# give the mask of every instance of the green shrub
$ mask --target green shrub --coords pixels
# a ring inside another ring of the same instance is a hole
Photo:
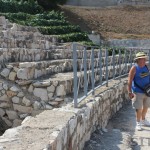
[[[58,26],[63,25],[61,26],[67,25],[70,23],[64,20],[57,20],[59,19],[52,20],[40,19],[34,18],[36,19],[32,19],[29,23],[28,21],[28,25],[35,26],[44,26],[42,25],[47,26]]]
[[[42,13],[44,11],[43,8],[36,3],[33,5],[29,4],[31,3],[26,2],[22,3],[18,3],[17,1],[12,1],[12,2],[0,0],[0,12],[8,13],[6,12],[13,13],[21,12],[33,14]]]
[[[53,26],[49,27],[51,26],[45,27],[38,27],[39,31],[43,34],[48,34],[55,35],[53,34],[57,35],[61,34],[65,34],[73,32],[81,32],[80,29],[80,27],[79,26],[75,26],[70,25],[66,26]]]
[[[60,41],[63,40],[65,42],[71,42],[84,41],[89,41],[87,34],[83,32],[84,33],[73,33],[61,35],[58,36],[58,40]]]

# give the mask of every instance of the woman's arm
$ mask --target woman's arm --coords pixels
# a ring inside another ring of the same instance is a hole
[[[136,71],[136,67],[134,66],[133,65],[129,72],[128,79],[128,84],[127,88],[129,97],[132,98],[133,98],[134,94],[133,94],[131,89],[132,85],[132,82],[134,78]]]

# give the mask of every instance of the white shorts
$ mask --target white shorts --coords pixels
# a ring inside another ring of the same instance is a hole
[[[144,107],[150,107],[150,97],[148,97],[143,93],[134,93],[134,98],[132,100],[132,105],[134,109],[142,109]]]

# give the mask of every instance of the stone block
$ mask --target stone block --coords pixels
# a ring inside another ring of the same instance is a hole
[[[13,104],[13,106],[14,110],[25,113],[31,113],[33,110],[33,108],[31,107],[22,106],[17,104]]]

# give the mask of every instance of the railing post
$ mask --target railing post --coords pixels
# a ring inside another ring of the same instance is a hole
[[[115,70],[116,72],[115,63],[115,49],[113,49],[112,55],[113,59],[112,57],[113,61],[113,80],[115,77]]]
[[[105,54],[105,59],[106,71],[106,77],[105,75],[106,79],[106,87],[108,87],[108,51],[106,47]]]
[[[132,49],[130,49],[130,69],[132,66]]]
[[[76,109],[78,105],[77,100],[77,83],[78,85],[77,81],[78,83],[77,74],[77,54],[76,47],[76,43],[74,43],[72,44],[73,54],[73,68],[74,82],[74,90],[73,88],[74,94],[74,106]]]
[[[87,88],[88,84],[87,79],[87,51],[85,46],[84,49],[84,59],[83,57],[84,61],[84,95],[87,96]]]
[[[125,73],[127,73],[128,72],[127,67],[127,51],[126,49],[124,55],[125,59],[124,57],[125,61]]]
[[[120,59],[121,55],[121,50],[119,48],[119,80],[121,80],[121,76],[120,78],[121,74],[121,57]]]
[[[100,75],[100,84],[102,84],[102,51],[100,47],[99,52],[99,63]]]
[[[91,62],[92,68],[91,66],[92,71],[92,75],[91,78],[92,76],[91,82],[92,80],[92,95],[94,95],[94,90],[95,86],[94,79],[94,48],[92,46],[92,55]]]

